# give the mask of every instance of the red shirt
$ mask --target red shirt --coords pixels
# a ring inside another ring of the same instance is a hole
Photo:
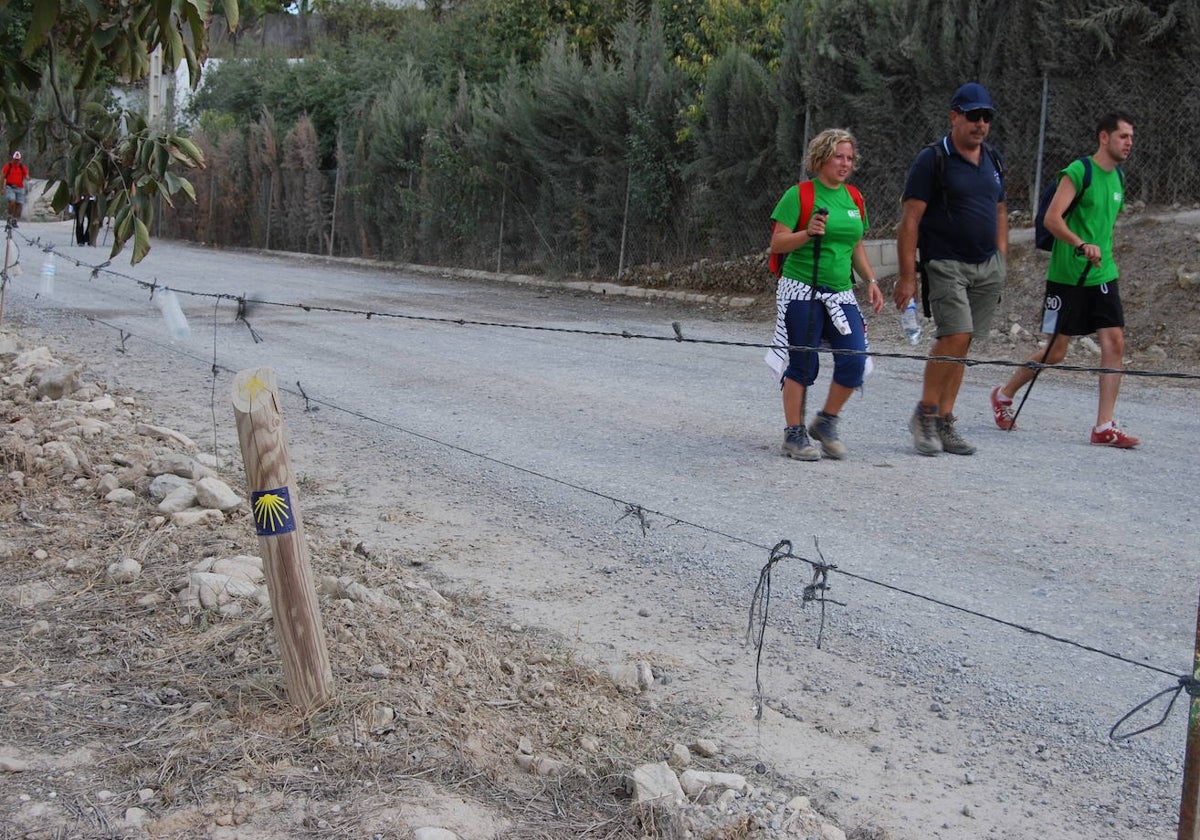
[[[18,188],[23,188],[25,180],[28,176],[29,172],[28,168],[21,161],[9,161],[4,165],[3,170],[4,182],[6,186],[12,186]]]

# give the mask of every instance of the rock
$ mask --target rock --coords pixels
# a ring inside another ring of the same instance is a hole
[[[174,490],[180,487],[192,485],[190,480],[170,473],[157,476],[149,485],[147,492],[152,499],[160,502],[164,499]]]
[[[224,523],[224,515],[221,511],[214,509],[191,508],[171,514],[171,522],[180,528],[187,528],[206,525],[218,525]]]
[[[680,784],[689,797],[696,798],[702,794],[706,789],[713,788],[743,792],[747,789],[747,780],[739,774],[703,771],[689,769],[684,771],[679,778]]]
[[[152,476],[171,474],[187,479],[193,480],[209,474],[208,470],[191,457],[180,453],[170,453],[153,458],[147,466],[147,473]]]
[[[44,464],[44,468],[53,475],[61,475],[78,473],[80,469],[80,459],[72,447],[64,441],[49,441],[42,446],[42,457],[40,461]]]
[[[219,574],[225,574],[237,579],[256,584],[261,583],[266,579],[263,569],[263,562],[261,558],[253,555],[236,555],[230,558],[218,559],[206,564],[207,568],[197,568],[196,571],[209,571]]]
[[[643,661],[639,661],[636,666],[637,672],[637,684],[640,691],[643,692],[647,691],[653,686],[654,682],[653,670],[648,662]]]
[[[59,362],[52,356],[48,348],[44,346],[36,348],[19,353],[12,363],[12,369],[17,371],[44,370],[58,366]]]
[[[189,482],[170,491],[159,504],[157,509],[160,513],[171,514],[186,510],[194,506],[197,502],[195,487]]]
[[[65,570],[70,573],[76,573],[89,574],[95,571],[99,567],[100,562],[97,558],[88,556],[82,557],[73,557],[68,559],[64,565]]]
[[[717,745],[712,741],[708,739],[697,739],[690,747],[691,751],[705,758],[714,758],[719,752]]]
[[[124,488],[118,488],[113,490],[104,496],[105,501],[118,505],[131,505],[137,501],[137,495],[131,490]]]
[[[107,575],[109,580],[116,583],[131,583],[140,577],[142,570],[142,565],[132,558],[124,558],[121,560],[110,564],[107,568]]]
[[[821,840],[846,840],[846,835],[839,827],[826,823],[820,827],[820,836]]]
[[[227,512],[239,506],[243,500],[226,483],[215,477],[208,476],[200,479],[195,484],[195,490],[197,503],[206,508],[213,508]]]
[[[80,369],[74,366],[65,365],[43,371],[35,377],[35,382],[38,396],[54,400],[58,400],[80,389],[83,383],[80,377]]]
[[[455,832],[439,827],[422,827],[414,830],[413,835],[413,840],[460,840],[460,837]]]
[[[15,773],[24,772],[30,769],[32,763],[19,757],[0,753],[0,772],[5,773]]]
[[[180,592],[179,599],[181,606],[188,608],[214,609],[237,598],[253,599],[263,604],[268,602],[265,590],[251,583],[225,575],[206,572],[197,572],[189,575],[187,587]]]
[[[686,798],[679,779],[666,762],[641,765],[633,771],[630,781],[632,785],[633,800],[635,804],[664,801],[671,804],[681,804]]]
[[[144,423],[138,423],[135,428],[136,433],[149,436],[164,441],[173,441],[181,444],[188,450],[198,450],[196,443],[186,436],[176,430]]]
[[[681,744],[675,743],[672,748],[670,755],[667,760],[669,765],[676,769],[684,769],[691,763],[691,754],[687,747]]]

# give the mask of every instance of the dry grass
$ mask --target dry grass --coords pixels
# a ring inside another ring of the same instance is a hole
[[[216,825],[245,825],[257,837],[404,837],[396,818],[407,803],[456,794],[496,814],[500,838],[611,838],[659,836],[654,815],[631,810],[624,788],[625,772],[641,761],[660,760],[679,724],[670,711],[642,704],[578,662],[556,640],[506,625],[479,599],[458,595],[441,602],[412,569],[365,551],[353,539],[329,540],[310,526],[308,535],[315,574],[346,577],[398,600],[405,609],[383,613],[351,599],[321,599],[336,688],[335,702],[315,714],[301,715],[286,702],[269,610],[249,607],[239,616],[184,612],[174,595],[188,566],[205,557],[258,553],[254,530],[243,513],[214,528],[179,529],[160,520],[145,496],[131,510],[104,503],[94,492],[97,475],[166,446],[119,430],[107,436],[65,439],[85,455],[92,474],[57,475],[14,436],[0,440],[3,473],[22,472],[21,482],[0,477],[0,644],[3,650],[0,727],[3,756],[23,763],[0,790],[0,810],[16,816],[1,837],[124,837],[126,808],[143,808],[158,837],[207,837]],[[31,403],[22,389],[0,393],[0,409],[10,420],[29,415],[37,429],[51,428],[56,403]],[[514,761],[523,737],[541,754],[569,763],[574,772],[554,779],[524,773]],[[134,583],[114,584],[105,573],[108,564],[129,556],[144,569]],[[603,745],[596,754],[580,747],[585,734]],[[368,668],[386,664],[391,676],[371,677]]]

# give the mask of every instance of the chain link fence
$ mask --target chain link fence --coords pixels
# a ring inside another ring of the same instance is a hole
[[[592,182],[567,217],[542,211],[506,185],[506,173],[498,170],[474,185],[453,184],[428,160],[409,170],[393,189],[361,182],[351,159],[340,171],[303,171],[283,167],[253,171],[214,166],[194,177],[196,204],[182,204],[159,220],[158,233],[201,242],[509,272],[620,279],[637,266],[668,268],[709,260],[743,259],[766,253],[770,208],[789,183],[782,183],[755,208],[724,206],[702,180],[686,185],[665,220],[655,217],[638,197],[656,175],[601,160],[593,173],[581,172],[580,183]],[[1058,170],[1077,156],[1095,151],[1097,118],[1109,110],[1126,110],[1135,120],[1135,149],[1125,168],[1128,200],[1164,207],[1200,204],[1200,140],[1190,128],[1200,122],[1200,95],[1195,87],[1155,79],[1151,69],[1108,70],[1103,74],[1023,80],[1020,88],[989,87],[999,108],[990,138],[1005,156],[1008,205],[1014,227],[1030,224],[1039,186],[1053,182]],[[865,195],[871,225],[870,238],[891,239],[900,213],[900,196],[908,166],[919,149],[948,130],[948,105],[939,121],[903,131],[907,140],[876,149],[859,140],[865,165],[850,178]],[[810,134],[827,126],[819,114],[809,116]],[[388,199],[387,214],[378,205],[379,195]]]

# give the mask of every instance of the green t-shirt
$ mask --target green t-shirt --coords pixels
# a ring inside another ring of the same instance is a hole
[[[1084,285],[1093,286],[1116,280],[1119,274],[1113,255],[1113,229],[1117,216],[1124,204],[1122,175],[1116,170],[1106,171],[1092,160],[1091,181],[1078,204],[1065,220],[1068,228],[1086,243],[1097,245],[1102,253],[1101,263],[1089,271]],[[1087,264],[1086,259],[1075,255],[1074,250],[1069,244],[1056,238],[1053,244],[1047,275],[1049,282],[1076,285]],[[1084,178],[1084,163],[1076,159],[1058,174],[1069,177],[1078,192]]]
[[[853,288],[851,255],[855,246],[862,238],[868,223],[843,184],[832,190],[818,180],[814,180],[814,210],[826,206],[829,210],[818,268],[817,284],[837,292]],[[813,274],[814,243],[810,241],[787,255],[782,272],[785,277],[811,285]],[[800,212],[799,188],[794,184],[783,195],[772,212],[771,219],[791,229],[796,228]]]

